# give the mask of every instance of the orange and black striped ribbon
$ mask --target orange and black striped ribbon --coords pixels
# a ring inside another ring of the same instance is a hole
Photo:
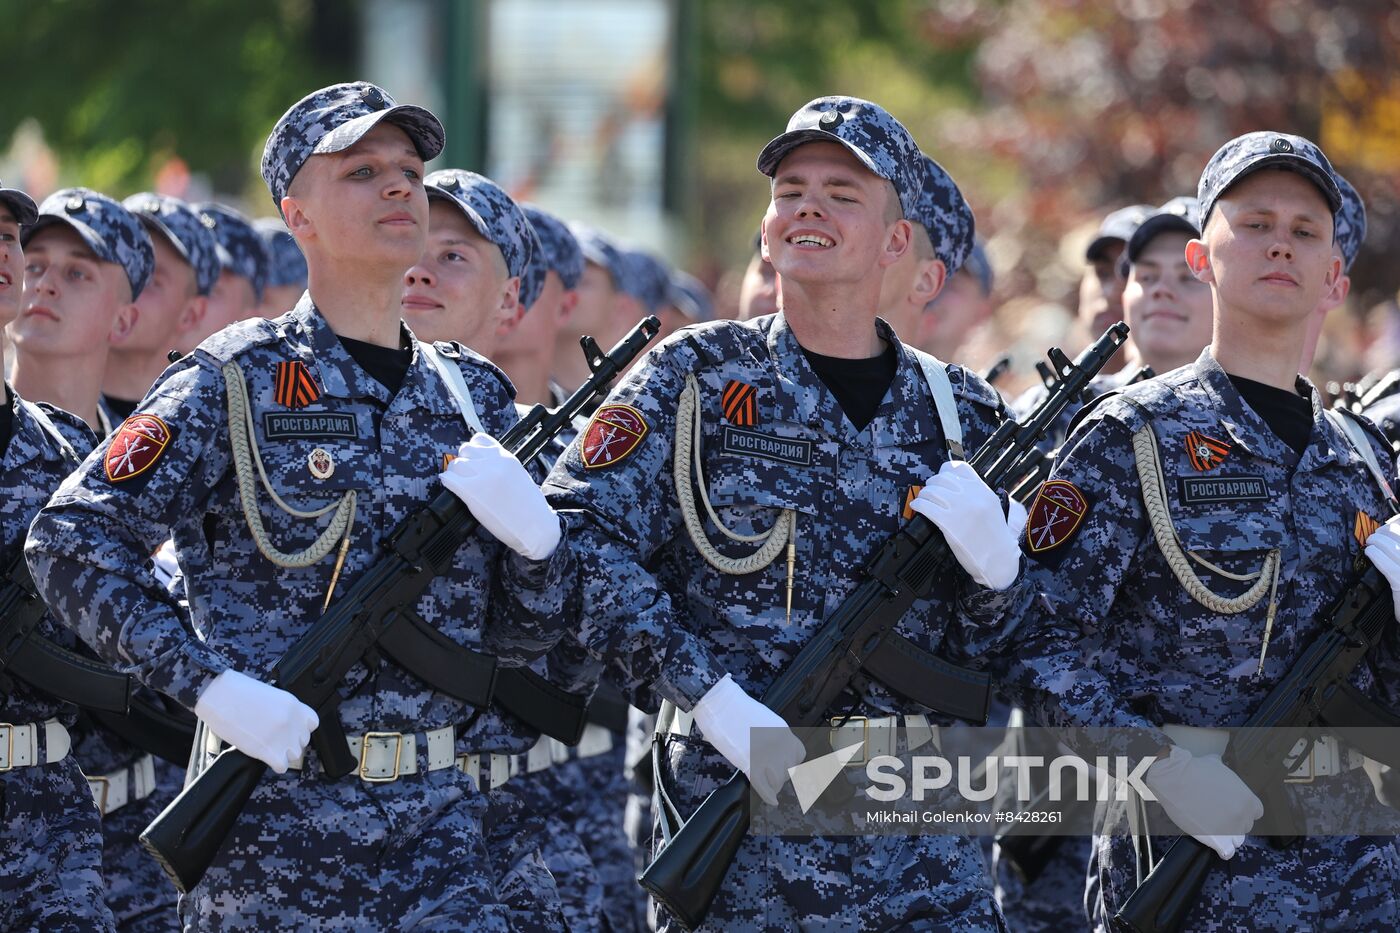
[[[291,409],[299,409],[311,404],[320,397],[320,391],[305,364],[299,361],[284,361],[276,364],[274,397],[277,403]]]
[[[1185,446],[1192,466],[1198,471],[1203,471],[1216,467],[1224,460],[1231,450],[1230,445],[1225,442],[1212,438],[1197,431],[1191,431],[1186,435]]]
[[[744,427],[753,427],[756,423],[756,390],[751,386],[736,380],[732,380],[727,383],[722,395],[722,404],[725,417],[731,425]]]
[[[1364,547],[1368,538],[1380,527],[1380,523],[1362,511],[1358,510],[1354,525],[1354,535],[1359,545]]]

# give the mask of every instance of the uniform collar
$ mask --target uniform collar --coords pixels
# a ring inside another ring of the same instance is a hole
[[[324,394],[344,398],[372,398],[387,406],[391,401],[388,389],[372,377],[351,357],[338,337],[310,298],[309,293],[305,293],[289,315],[300,325],[315,362],[319,384]],[[392,401],[410,408],[422,408],[437,414],[455,414],[459,412],[455,399],[432,363],[425,355],[407,325],[401,322],[401,328],[410,341],[413,356],[404,380]]]
[[[768,351],[778,377],[777,405],[780,416],[787,420],[809,425],[854,446],[861,434],[845,416],[833,394],[810,366],[782,311],[775,314],[767,336]],[[894,379],[868,427],[875,447],[907,445],[920,442],[933,436],[933,410],[919,364],[885,321],[876,317],[875,325],[879,336],[894,346],[897,363]]]
[[[1305,377],[1297,376],[1296,389],[1310,400],[1313,424],[1308,446],[1301,457],[1269,428],[1267,424],[1245,401],[1207,347],[1191,367],[1219,415],[1219,419],[1233,442],[1255,456],[1304,471],[1313,471],[1331,463],[1348,464],[1361,461],[1347,439],[1325,415],[1325,406],[1315,387]]]

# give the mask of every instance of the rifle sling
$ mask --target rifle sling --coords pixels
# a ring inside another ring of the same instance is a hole
[[[962,719],[983,726],[987,722],[990,697],[990,676],[986,673],[966,669],[922,649],[897,632],[888,632],[862,664],[864,671],[895,692],[936,712]]]
[[[125,716],[92,709],[89,714],[96,722],[141,750],[183,768],[187,766],[194,740],[194,722],[183,719],[138,696],[132,698],[130,710]]]
[[[509,668],[498,671],[495,696],[499,704],[534,729],[570,746],[578,745],[588,721],[588,698],[564,690],[528,668]]]
[[[88,709],[125,713],[129,707],[131,692],[131,678],[100,663],[52,643],[35,632],[30,633],[8,659],[5,672],[52,696]]]
[[[495,658],[462,646],[429,624],[415,613],[404,610],[384,632],[378,642],[378,648],[399,666],[423,680],[434,689],[477,708],[484,708],[490,704],[498,674]]]

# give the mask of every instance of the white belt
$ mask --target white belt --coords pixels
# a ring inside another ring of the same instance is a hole
[[[131,765],[101,776],[88,776],[87,779],[100,815],[105,816],[130,803],[146,799],[155,789],[155,769],[153,756],[147,753]]]
[[[1308,756],[1288,774],[1284,781],[1291,783],[1310,783],[1316,778],[1336,775],[1361,767],[1366,760],[1364,755],[1355,749],[1341,744],[1335,736],[1325,734],[1315,741]],[[1229,740],[1229,731],[1222,729],[1173,725],[1163,725],[1162,730],[1174,743],[1194,755],[1223,755]],[[1290,758],[1301,754],[1306,742],[1300,739],[1288,754]]]
[[[425,749],[426,766],[423,770],[434,771],[453,766],[456,760],[454,753],[455,729],[451,725],[423,732],[370,731],[360,735],[348,736],[348,747],[358,763],[355,776],[368,783],[386,783],[420,771],[418,757],[420,748]],[[206,750],[216,755],[225,743],[211,732],[206,733]],[[300,770],[303,766],[303,757],[298,757],[288,764],[291,769]]]
[[[71,740],[67,729],[57,719],[50,719],[40,724],[18,724],[0,723],[0,773],[18,767],[54,763],[65,759],[71,750]],[[44,729],[45,745],[44,761],[39,761],[38,739],[40,726]]]
[[[537,773],[571,760],[595,757],[611,750],[613,746],[612,733],[603,726],[588,724],[577,746],[571,747],[549,736],[542,736],[527,752],[513,755],[458,755],[458,766],[471,776],[481,790],[489,790],[500,786],[521,773]],[[489,784],[483,788],[481,779],[482,765],[489,757],[490,761],[487,773]]]
[[[472,754],[458,755],[455,760],[457,767],[469,776],[481,792],[488,792],[505,784],[516,771],[516,758],[523,756],[496,753],[482,754]]]
[[[897,715],[876,717],[853,716],[828,719],[831,731],[831,745],[832,749],[845,748],[858,741],[864,742],[864,752],[851,760],[847,766],[863,766],[870,758],[896,755],[898,743],[898,728],[901,717]],[[907,749],[911,751],[930,743],[938,744],[939,727],[930,725],[926,716],[921,714],[911,714],[903,716]],[[690,735],[693,723],[693,714],[677,710],[669,725],[669,734],[684,736]]]

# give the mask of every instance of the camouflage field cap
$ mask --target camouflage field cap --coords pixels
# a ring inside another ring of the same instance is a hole
[[[111,198],[86,188],[67,188],[53,193],[40,204],[35,222],[23,230],[20,238],[26,247],[37,232],[55,224],[67,224],[80,236],[100,261],[114,263],[122,268],[129,282],[133,300],[140,294],[149,280],[154,266],[154,253],[150,237],[136,215]]]
[[[994,275],[989,258],[986,253],[984,241],[979,237],[974,239],[973,245],[963,268],[975,278],[984,297],[991,295],[994,283]]]
[[[268,270],[267,285],[272,287],[305,286],[308,279],[308,269],[305,257],[295,239],[282,222],[276,218],[264,217],[254,221],[254,227],[262,239],[268,259]]]
[[[1086,249],[1085,257],[1087,262],[1092,262],[1102,257],[1104,249],[1113,243],[1127,243],[1141,222],[1156,210],[1154,206],[1146,204],[1138,204],[1116,210],[1108,214],[1103,220]]]
[[[566,290],[575,289],[582,274],[585,261],[578,241],[567,225],[558,217],[534,205],[524,203],[521,208],[537,235],[546,269],[556,272]]]
[[[438,156],[445,143],[445,130],[436,116],[426,109],[415,105],[398,105],[386,91],[368,82],[361,81],[333,85],[311,93],[290,107],[275,125],[265,145],[261,163],[261,175],[278,207],[297,173],[310,155],[335,153],[350,147],[381,122],[387,120],[405,131],[425,161]]]
[[[665,263],[655,256],[643,250],[623,249],[621,255],[624,274],[621,290],[636,298],[647,313],[655,313],[667,304],[670,287],[670,271]]]
[[[1205,166],[1198,183],[1197,196],[1201,206],[1201,224],[1205,224],[1217,200],[1229,187],[1242,178],[1261,169],[1274,168],[1296,172],[1314,183],[1323,194],[1334,214],[1339,208],[1341,198],[1331,164],[1320,148],[1304,137],[1268,131],[1259,131],[1236,137],[1220,147]]]
[[[163,235],[172,247],[193,270],[198,294],[207,296],[220,275],[221,265],[217,250],[217,241],[211,225],[189,205],[180,199],[150,192],[131,195],[122,202],[125,208],[135,214],[143,222]]]
[[[252,284],[257,300],[261,301],[267,280],[269,260],[262,238],[249,220],[240,212],[228,206],[212,202],[204,202],[193,206],[211,226],[217,242],[217,253],[222,269],[245,278]]]
[[[1364,241],[1367,227],[1367,221],[1364,203],[1355,188],[1339,173],[1333,173],[1340,197],[1340,204],[1336,212],[1334,227],[1336,243],[1342,254],[1344,262],[1344,272],[1349,273]]]
[[[930,238],[935,256],[944,263],[947,277],[953,275],[965,262],[972,249],[975,232],[975,217],[960,190],[947,171],[932,158],[921,152],[921,184],[914,211],[907,216],[924,227]]]
[[[691,321],[700,322],[711,320],[714,316],[713,300],[708,289],[697,278],[682,270],[676,270],[671,273],[669,299],[669,303],[675,307]]]
[[[478,173],[457,169],[446,169],[431,173],[424,179],[429,198],[446,200],[458,207],[477,231],[499,249],[505,261],[509,276],[520,276],[519,301],[527,309],[532,306],[543,286],[543,267],[531,268],[532,258],[541,251],[536,233],[523,212],[510,196],[494,182]]]
[[[921,153],[911,134],[899,121],[878,105],[862,99],[838,96],[816,98],[797,111],[789,120],[786,131],[769,142],[760,153],[757,163],[760,172],[772,178],[783,158],[795,148],[809,142],[837,142],[843,145],[874,174],[891,182],[898,194],[904,215],[913,218],[922,186],[923,169],[920,163]]]
[[[1129,239],[1126,254],[1129,262],[1135,262],[1152,239],[1165,232],[1176,231],[1195,237],[1200,236],[1200,204],[1194,196],[1180,196],[1172,199],[1157,208],[1140,223]]]
[[[31,224],[36,220],[38,211],[36,203],[27,193],[19,189],[4,187],[3,182],[0,182],[0,202],[8,206],[18,223],[23,226]]]
[[[605,232],[585,224],[571,223],[570,229],[578,243],[585,261],[593,263],[607,271],[615,289],[622,289],[626,275],[621,252],[616,242]]]

